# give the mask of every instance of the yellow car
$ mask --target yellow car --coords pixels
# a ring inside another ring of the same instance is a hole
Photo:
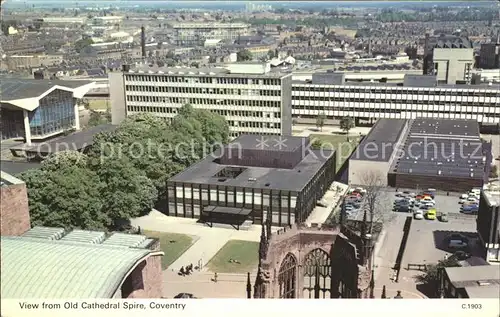
[[[436,209],[429,209],[426,214],[426,218],[429,220],[435,220],[437,216],[437,212]]]

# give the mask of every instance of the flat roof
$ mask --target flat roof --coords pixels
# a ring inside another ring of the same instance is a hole
[[[393,119],[379,119],[372,128],[367,136],[363,138],[363,139],[350,159],[357,160],[387,162],[390,160],[398,141],[405,126],[408,122],[407,120]]]
[[[194,68],[188,67],[151,67],[148,65],[140,65],[132,68],[124,74],[130,75],[134,74],[141,75],[164,75],[190,77],[212,77],[216,76],[223,77],[246,78],[261,78],[265,77],[274,78],[280,78],[288,76],[291,76],[291,73],[282,72],[278,69],[272,69],[271,71],[255,74],[257,73],[240,73],[230,72],[227,68],[217,67]],[[240,64],[243,65],[248,65],[249,63]],[[253,63],[257,65],[258,63]]]
[[[307,146],[309,143],[309,137],[285,136],[279,136],[273,135],[267,136],[263,136],[248,134],[243,134],[227,146],[232,147],[238,146],[242,149],[264,149],[267,151],[293,152],[302,146]]]
[[[94,136],[101,132],[114,131],[117,127],[116,125],[108,124],[105,124],[97,126],[81,131],[79,131],[63,137],[51,140],[47,142],[40,143],[26,150],[27,153],[32,154],[36,153],[41,154],[47,154],[56,153],[61,151],[74,150],[81,150],[86,148],[92,145],[94,140]]]
[[[500,267],[496,265],[483,265],[481,266],[455,267],[451,267],[445,268],[445,270],[451,283],[457,288],[472,287],[484,287],[479,285],[479,282],[489,283],[489,285],[495,285],[500,288]]]
[[[495,285],[481,286],[469,287],[465,287],[465,290],[469,298],[493,298],[498,299],[500,292],[500,285],[496,284]]]
[[[1,272],[1,298],[71,298],[75,299],[96,298],[111,298],[119,288],[129,273],[133,268],[152,254],[152,250],[145,248],[136,248],[120,245],[109,245],[102,243],[104,233],[78,230],[65,235],[64,228],[44,228],[36,227],[31,230],[24,236],[9,237],[1,236],[2,255]],[[137,238],[146,239],[146,237],[138,235],[128,235]],[[35,233],[30,235],[30,231]]]
[[[384,83],[363,81],[363,82],[350,81],[340,84],[321,83],[317,83],[307,82],[303,80],[292,80],[292,86],[309,86],[313,85],[330,87],[333,88],[341,86],[349,86],[366,88],[370,87],[375,88],[399,88],[405,90],[413,89],[417,89],[425,91],[439,90],[446,89],[453,89],[459,91],[463,90],[466,91],[470,90],[475,91],[481,90],[488,91],[500,91],[500,84],[477,84],[473,85],[463,84],[439,84],[435,86],[431,87],[427,87],[415,85],[416,86],[410,86],[410,84],[403,86],[397,83],[391,82]],[[296,75],[302,75],[300,74],[293,74]]]
[[[312,150],[292,169],[274,168],[270,168],[246,166],[234,166],[239,168],[244,167],[244,171],[236,177],[220,182],[217,177],[214,177],[217,173],[227,167],[233,167],[233,165],[225,165],[216,163],[217,153],[209,155],[199,162],[191,166],[182,172],[169,179],[169,182],[177,182],[199,184],[204,184],[230,186],[250,188],[284,190],[300,192],[316,173],[336,151],[326,150]]]
[[[406,174],[425,175],[439,177],[452,177],[480,179],[484,179],[484,161],[482,145],[479,132],[479,124],[473,120],[462,120],[421,118],[412,120],[410,128],[400,152],[400,157],[394,161],[392,171],[398,174]]]

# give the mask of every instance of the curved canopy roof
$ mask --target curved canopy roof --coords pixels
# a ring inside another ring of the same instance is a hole
[[[152,250],[116,245],[109,245],[59,240],[53,240],[29,237],[9,237],[1,236],[2,251],[1,272],[1,297],[15,299],[42,298],[73,298],[77,299],[94,298],[112,298],[132,269],[141,262],[152,254]]]
[[[1,80],[1,93],[0,102],[10,104],[25,110],[32,111],[38,107],[40,99],[41,99],[55,90],[58,89],[74,93],[73,94],[74,98],[82,98],[96,83],[89,81],[71,80],[67,81],[59,80],[46,80],[24,79],[11,79],[7,78]]]

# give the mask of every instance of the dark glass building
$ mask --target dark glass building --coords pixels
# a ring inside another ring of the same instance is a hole
[[[240,215],[254,223],[260,223],[269,214],[273,224],[281,226],[304,222],[335,179],[335,152],[331,150],[311,150],[309,138],[248,135],[242,135],[224,148],[213,153],[187,169],[168,180],[165,214],[172,216],[198,218],[216,213],[221,216]]]

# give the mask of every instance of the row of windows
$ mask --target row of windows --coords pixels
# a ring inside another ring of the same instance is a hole
[[[424,106],[424,109],[411,109],[379,108],[353,107],[343,107],[335,108],[320,106],[314,107],[316,106],[293,105],[293,111],[294,113],[300,110],[307,110],[321,112],[330,112],[335,111],[346,112],[353,111],[357,112],[384,113],[421,112],[427,112],[449,114],[454,114],[458,113],[458,111],[454,110],[444,110],[440,109],[436,106],[433,107],[431,106],[428,107]],[[483,110],[478,110],[474,111],[470,108],[465,111],[459,111],[460,114],[475,115],[482,114],[486,114]],[[486,113],[490,117],[500,117],[500,112],[498,113]]]
[[[281,96],[281,90],[246,89],[218,88],[207,88],[185,87],[152,86],[126,85],[126,91],[129,92],[133,91],[140,92],[147,92],[170,93],[180,93],[203,94],[216,94],[229,95],[252,96]]]
[[[247,121],[238,121],[228,120],[228,125],[232,127],[251,128],[259,128],[276,129],[280,129],[282,124],[278,123],[267,123],[263,122]]]
[[[281,118],[281,113],[279,112],[270,113],[268,112],[244,111],[240,111],[220,110],[212,110],[212,112],[216,113],[223,116],[236,116],[245,117],[272,118]]]
[[[377,116],[378,118],[381,113],[383,117],[386,114],[397,114],[402,115],[409,116],[409,112],[407,111],[396,109],[384,109],[376,111],[367,111],[367,109],[358,108],[354,107],[348,107],[346,108],[338,109],[334,111],[332,110],[325,111],[316,109],[314,110],[309,109],[307,110],[298,110],[293,112],[293,117],[299,116],[303,118],[316,118],[319,113],[324,113],[329,116],[332,113],[339,113],[339,114],[348,112],[353,113],[357,116],[364,116],[363,112],[368,114],[365,115]],[[461,116],[466,115],[472,116],[472,118],[477,118],[479,113],[465,112],[456,113],[444,111],[440,111],[420,112],[412,111],[411,113],[415,114],[418,116],[437,116],[445,118],[453,118],[451,117],[461,118]],[[488,114],[487,117],[496,118],[500,118],[500,114]],[[306,113],[309,112],[309,115]]]
[[[336,97],[304,96],[292,96],[293,100],[313,101],[334,102],[358,102],[375,103],[379,104],[381,101],[385,103],[412,104],[427,104],[431,102],[436,103],[449,103],[455,105],[457,102],[471,104],[479,104],[483,105],[483,102],[452,101],[432,100],[428,100],[408,98],[403,99],[389,98],[369,98],[360,96],[358,97]]]
[[[205,83],[228,84],[253,85],[280,85],[280,79],[264,79],[256,78],[258,79],[246,78],[218,77],[212,77],[170,76],[159,74],[155,75],[126,75],[126,81],[132,81],[155,82],[167,82],[176,83],[180,82],[185,83]],[[187,69],[186,72],[190,72]]]
[[[186,104],[197,105],[218,105],[222,106],[255,107],[261,107],[280,108],[281,103],[280,101],[258,100],[237,100],[200,98],[167,97],[147,96],[127,96],[127,102],[150,102],[170,104],[178,104],[182,105]]]
[[[127,106],[127,111],[130,112],[136,112],[157,113],[164,113],[177,114],[177,108],[168,107],[164,107],[144,106],[129,106],[131,105]]]
[[[315,87],[313,86],[293,86],[292,91],[317,92],[332,92],[349,93],[372,94],[379,94],[381,93],[402,95],[405,94],[439,96],[473,96],[498,97],[500,92],[492,90],[482,92],[476,89],[463,91],[459,90],[431,89],[419,88],[421,89],[413,88],[406,88],[380,87],[364,87],[360,88],[356,87],[330,86]]]

